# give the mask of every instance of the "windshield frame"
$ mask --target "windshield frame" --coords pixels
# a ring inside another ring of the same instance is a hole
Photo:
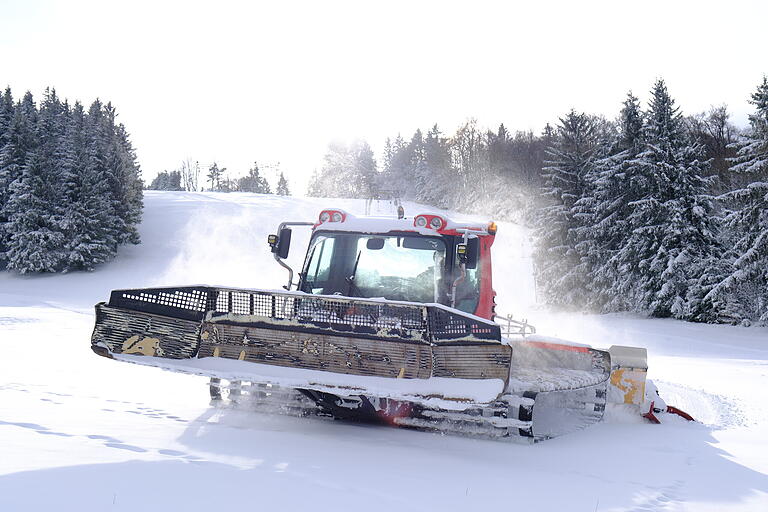
[[[448,293],[452,276],[453,259],[452,255],[454,244],[450,237],[437,234],[433,236],[426,236],[415,232],[403,231],[393,231],[385,233],[378,233],[351,231],[315,230],[312,234],[300,276],[299,291],[312,294],[312,289],[306,289],[309,283],[307,279],[311,264],[313,264],[312,257],[317,246],[319,237],[334,238],[334,246],[343,237],[354,237],[358,245],[361,238],[383,238],[388,239],[399,238],[428,239],[437,241],[444,250],[443,257],[440,267],[439,283],[436,292],[437,296],[427,301],[422,301],[415,298],[386,298],[390,300],[403,300],[408,302],[439,303],[448,305]],[[343,290],[339,290],[329,293],[362,298],[382,298],[381,295],[361,294],[359,289],[355,290],[357,284],[353,282],[345,284]],[[339,262],[335,262],[335,265],[351,264],[355,266],[354,258],[345,257]],[[336,269],[337,279],[338,286],[338,269]]]

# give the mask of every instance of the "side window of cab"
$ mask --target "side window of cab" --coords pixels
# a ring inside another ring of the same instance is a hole
[[[323,294],[328,282],[335,240],[331,237],[320,236],[316,240],[311,251],[304,281],[303,291],[318,294]]]

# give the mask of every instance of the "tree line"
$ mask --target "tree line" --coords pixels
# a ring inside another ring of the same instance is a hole
[[[273,194],[272,188],[266,178],[262,176],[258,163],[254,163],[247,175],[236,178],[229,178],[226,168],[220,168],[217,162],[213,162],[208,169],[206,177],[209,184],[208,191],[225,192],[247,192],[265,194]],[[198,191],[200,186],[199,178],[201,171],[199,162],[192,163],[188,160],[183,162],[180,168],[174,171],[162,171],[156,176],[147,188],[149,190],[191,191]],[[281,170],[279,174],[274,193],[285,196],[290,195],[288,182]]]
[[[733,126],[724,105],[693,116],[683,116],[662,79],[654,83],[646,109],[630,91],[615,121],[572,110],[538,134],[522,131],[512,133],[503,123],[497,130],[483,130],[471,119],[448,137],[435,125],[425,134],[418,129],[408,141],[399,135],[385,141],[381,169],[366,141],[330,145],[321,168],[312,176],[308,195],[375,198],[392,195],[444,208],[478,212],[527,223],[535,230],[535,273],[540,300],[556,307],[605,312],[624,311],[703,322],[768,322],[768,84],[765,78],[749,100],[755,108],[744,131]]]
[[[518,131],[513,133],[502,123],[497,130],[481,130],[475,120],[468,120],[452,135],[445,135],[436,124],[425,133],[419,129],[407,141],[400,134],[385,141],[382,162],[380,168],[368,143],[364,141],[355,141],[350,144],[335,142],[330,145],[321,168],[314,173],[310,181],[308,195],[322,197],[357,197],[374,198],[397,197],[440,207],[485,213],[517,220],[532,209],[537,200],[538,190],[542,182],[541,170],[545,156],[545,149],[551,137],[549,126],[540,137],[529,131]]]
[[[87,270],[114,257],[120,244],[139,244],[138,226],[143,206],[142,183],[134,151],[125,127],[116,121],[117,113],[111,103],[104,104],[97,99],[86,110],[79,101],[72,104],[60,98],[52,88],[46,89],[39,107],[29,91],[16,102],[9,87],[0,98],[0,268],[22,273]]]
[[[708,119],[687,120],[680,112],[662,79],[654,83],[648,108],[643,111],[637,98],[629,92],[616,122],[608,124],[597,118],[572,111],[559,120],[543,172],[545,201],[537,211],[535,256],[537,281],[543,300],[558,306],[607,312],[630,311],[694,321],[733,323],[768,320],[768,106],[768,82],[764,79],[750,100],[755,108],[748,130],[736,138],[721,109],[713,109]]]

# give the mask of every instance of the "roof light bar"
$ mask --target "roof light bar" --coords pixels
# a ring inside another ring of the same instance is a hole
[[[447,223],[442,217],[434,215],[423,214],[421,215],[417,215],[414,220],[414,226],[420,228],[429,228],[438,231],[446,227]]]
[[[319,220],[318,224],[329,222],[344,222],[347,216],[346,212],[340,210],[328,209],[322,211],[317,219]]]

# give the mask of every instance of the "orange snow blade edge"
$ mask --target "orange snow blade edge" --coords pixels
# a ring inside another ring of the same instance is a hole
[[[547,342],[538,342],[526,341],[521,344],[533,348],[540,348],[554,350],[558,350],[576,352],[585,353],[589,352],[589,347],[568,345],[564,344],[551,343]]]

